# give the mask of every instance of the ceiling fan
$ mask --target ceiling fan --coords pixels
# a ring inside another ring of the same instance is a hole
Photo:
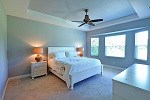
[[[83,10],[86,12],[85,19],[84,17],[83,21],[71,21],[74,22],[82,22],[82,24],[77,27],[80,27],[84,25],[84,24],[88,24],[92,26],[94,26],[96,25],[92,23],[95,22],[103,21],[103,19],[98,19],[90,20],[89,15],[87,15],[88,9]]]

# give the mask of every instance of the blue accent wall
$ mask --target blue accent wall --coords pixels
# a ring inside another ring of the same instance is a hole
[[[134,63],[146,64],[150,64],[150,35],[149,35],[148,46],[148,59],[147,61],[143,61],[134,59],[134,47],[135,41],[134,36],[135,38],[135,33],[140,31],[147,30],[149,31],[149,34],[150,34],[150,18],[146,18],[144,19],[138,20],[121,24],[108,27],[99,29],[97,30],[87,32],[87,56],[100,59],[102,63],[108,65],[115,66],[123,68],[126,68],[130,66]],[[121,34],[126,34],[126,41],[125,54],[125,58],[113,57],[109,57],[105,56],[105,36],[114,35],[118,35]],[[99,56],[95,57],[90,55],[90,38],[92,37],[99,37]]]
[[[71,47],[83,46],[85,50],[84,53],[86,53],[86,34],[85,32],[73,29],[50,24],[36,21],[22,18],[11,16],[7,16],[8,24],[7,22],[8,28],[7,32],[8,42],[7,40],[8,48],[8,61],[9,77],[17,76],[19,75],[30,74],[31,72],[31,67],[30,69],[31,63],[29,62],[34,61],[36,54],[33,54],[33,47],[37,47],[37,46],[45,48],[44,49],[44,54],[41,54],[43,60],[47,60],[47,47],[52,46],[73,46]]]
[[[2,97],[4,90],[8,77],[8,71],[7,56],[7,17],[4,10],[2,3],[2,0],[0,0],[0,100],[2,99]]]

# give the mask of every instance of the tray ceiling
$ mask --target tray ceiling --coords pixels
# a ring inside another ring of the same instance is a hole
[[[11,15],[30,19],[53,24],[62,26],[81,30],[86,31],[88,31],[115,24],[125,22],[142,18],[145,18],[150,16],[150,0],[3,0],[4,6],[8,15]],[[80,27],[79,29],[78,25],[82,23],[80,23],[70,22],[73,21],[82,21],[84,17],[85,14],[84,9],[89,9],[88,16],[89,14],[90,19],[95,19],[104,18],[103,22],[99,22],[95,23],[97,25],[93,27],[89,27],[88,25]]]

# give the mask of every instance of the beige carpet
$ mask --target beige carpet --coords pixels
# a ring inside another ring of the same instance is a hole
[[[114,69],[106,67],[104,67],[104,72],[103,76],[97,75],[96,75],[85,80],[80,82],[76,83],[74,87],[74,90],[70,91],[66,86],[65,82],[64,82],[52,74],[50,74],[47,76],[46,76],[35,78],[33,81],[30,77],[9,81],[4,98],[4,100],[111,100],[112,98],[112,81],[111,79],[116,75],[122,71],[123,70]]]

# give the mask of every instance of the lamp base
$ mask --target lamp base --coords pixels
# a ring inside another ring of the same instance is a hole
[[[43,59],[42,58],[40,55],[37,55],[35,58],[36,61],[39,62]]]
[[[84,55],[82,53],[78,55],[81,57]]]

